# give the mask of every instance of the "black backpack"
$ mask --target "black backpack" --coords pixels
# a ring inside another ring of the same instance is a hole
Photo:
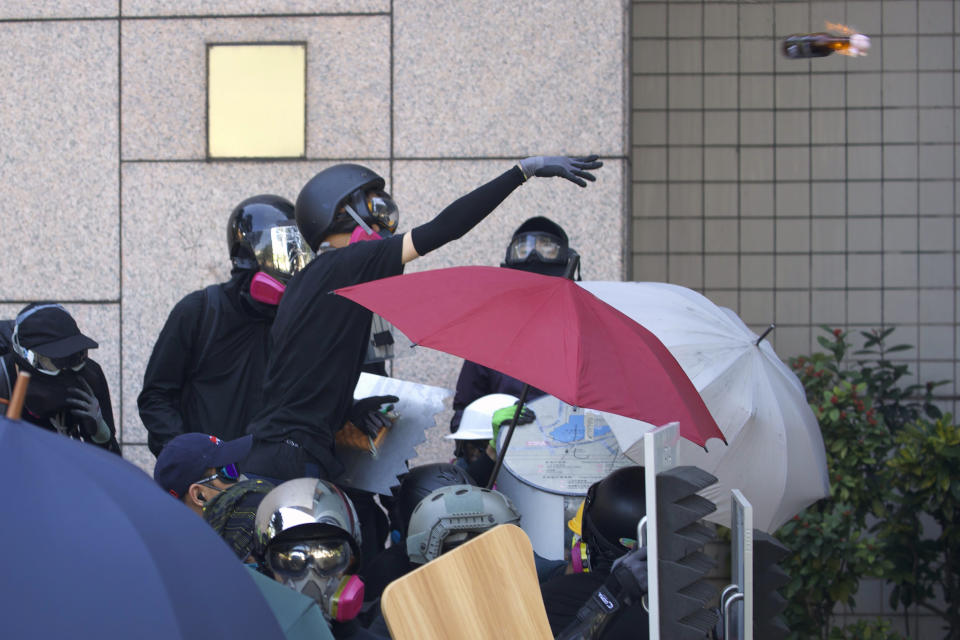
[[[4,320],[0,320],[0,356],[12,351],[12,335],[15,324],[15,320],[9,319]]]
[[[0,320],[0,375],[3,379],[0,383],[0,390],[4,390],[8,399],[12,394],[12,382],[7,371],[6,353],[12,353],[12,335],[15,323],[15,320],[9,319],[4,320]]]

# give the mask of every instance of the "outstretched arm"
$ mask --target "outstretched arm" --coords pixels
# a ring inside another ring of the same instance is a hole
[[[594,181],[595,177],[588,171],[602,167],[602,163],[594,156],[583,158],[570,158],[562,156],[537,156],[521,160],[519,164],[492,181],[463,196],[448,206],[431,221],[417,227],[403,236],[402,261],[405,264],[453,240],[460,238],[493,211],[515,189],[531,177],[563,177],[583,187],[587,185],[584,179]]]

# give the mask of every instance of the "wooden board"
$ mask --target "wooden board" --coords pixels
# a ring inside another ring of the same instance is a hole
[[[515,525],[500,525],[389,584],[382,595],[381,606],[393,640],[434,640],[507,638],[529,640],[548,639],[552,637],[538,583],[531,544],[525,533]]]

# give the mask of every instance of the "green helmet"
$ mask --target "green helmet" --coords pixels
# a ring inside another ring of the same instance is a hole
[[[509,499],[497,491],[470,485],[453,485],[436,489],[421,500],[410,516],[406,542],[409,561],[419,564],[425,564],[450,549],[500,524],[519,524],[520,514]]]

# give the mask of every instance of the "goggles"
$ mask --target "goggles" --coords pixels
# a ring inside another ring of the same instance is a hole
[[[235,483],[240,479],[240,474],[235,464],[229,464],[221,467],[216,470],[216,473],[206,478],[199,480],[194,484],[206,484],[218,479],[226,483]]]
[[[267,564],[272,570],[283,577],[295,579],[304,576],[312,568],[319,576],[336,576],[347,570],[352,561],[352,552],[348,541],[327,540],[323,541],[293,541],[270,545],[266,554]]]
[[[566,249],[557,236],[542,231],[532,231],[518,234],[513,237],[507,251],[507,265],[527,261],[534,253],[542,262],[552,262],[561,263],[566,261]]]
[[[351,194],[337,210],[337,215],[348,215],[356,221],[368,234],[372,233],[372,225],[377,224],[382,232],[388,232],[382,235],[390,235],[394,233],[398,225],[399,213],[396,203],[388,193],[381,189],[362,190],[360,189]]]
[[[52,358],[39,354],[34,351],[17,346],[17,353],[26,360],[30,366],[41,373],[52,376],[55,376],[68,369],[75,371],[81,371],[87,362],[87,349],[68,356],[57,358]]]
[[[35,362],[31,361],[30,357],[25,358],[35,369],[48,375],[57,375],[62,371],[69,369],[73,371],[77,372],[83,369],[87,360],[87,350],[82,351],[62,358],[50,358],[25,349],[24,351],[26,355],[35,357]]]

